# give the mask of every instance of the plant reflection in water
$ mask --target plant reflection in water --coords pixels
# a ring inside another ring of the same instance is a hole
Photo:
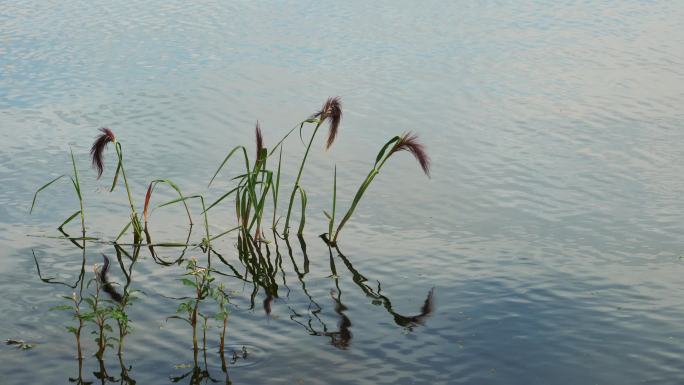
[[[191,365],[183,365],[177,368],[190,368],[185,374],[169,376],[171,381],[193,384],[216,382],[231,383],[228,370],[253,359],[246,348],[242,350],[226,348],[231,308],[235,307],[230,298],[237,293],[228,289],[231,281],[249,285],[243,291],[248,304],[246,311],[252,311],[261,306],[267,316],[272,315],[274,303],[286,303],[292,323],[304,328],[309,335],[326,337],[331,345],[339,349],[350,349],[353,339],[353,323],[343,299],[342,280],[351,273],[351,282],[375,303],[380,304],[397,325],[410,330],[425,323],[427,318],[434,312],[434,290],[429,291],[422,307],[417,315],[405,315],[396,311],[390,298],[382,293],[381,283],[371,286],[368,280],[337,247],[325,242],[328,252],[330,276],[335,285],[317,299],[307,287],[307,276],[310,272],[310,260],[305,239],[298,236],[298,252],[293,251],[293,246],[288,238],[281,240],[275,234],[271,243],[256,239],[248,232],[242,232],[236,237],[237,258],[226,257],[204,239],[198,243],[192,243],[192,224],[183,243],[153,243],[149,227],[144,226],[145,243],[131,244],[109,243],[86,237],[73,238],[64,232],[64,238],[79,248],[81,256],[80,270],[74,283],[62,282],[46,275],[46,267],[41,265],[35,251],[34,259],[39,279],[47,284],[64,286],[73,292],[63,297],[70,303],[53,308],[71,312],[77,324],[66,328],[76,336],[77,377],[69,378],[70,382],[79,384],[102,383],[135,384],[132,366],[125,364],[124,338],[133,331],[128,309],[139,291],[132,288],[135,267],[143,254],[150,256],[152,261],[161,268],[177,269],[178,265],[186,265],[186,271],[178,284],[193,287],[194,295],[190,297],[171,298],[182,301],[178,313],[169,317],[183,319],[192,326],[193,361]],[[88,356],[82,346],[81,332],[87,332],[89,322],[95,322],[96,346],[93,352],[97,363],[91,377],[84,376],[84,364]],[[86,249],[89,244],[111,247],[118,263],[112,263],[105,255],[102,266],[96,268],[91,278],[86,267],[91,259],[99,262],[98,256],[90,256]],[[105,347],[115,344],[119,375],[113,375],[107,371]],[[287,303],[293,289],[301,292],[310,303],[305,311],[297,310]],[[215,355],[220,361],[221,376],[213,372],[207,363],[209,355]],[[333,329],[325,321],[326,301],[333,302],[327,311],[339,321]],[[121,284],[109,280],[108,272],[118,270],[125,281]],[[287,254],[292,269],[283,269],[283,249]],[[200,259],[186,257],[194,250],[206,255]],[[218,336],[212,336],[211,325],[217,324]],[[339,260],[346,268],[347,272],[338,272]],[[209,351],[207,337],[211,346],[218,346],[217,351]],[[168,250],[177,250],[171,258]]]

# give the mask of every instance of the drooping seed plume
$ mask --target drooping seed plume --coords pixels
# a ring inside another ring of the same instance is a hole
[[[415,133],[408,132],[395,144],[390,153],[389,156],[398,151],[407,151],[414,155],[414,156],[419,163],[422,169],[427,176],[430,176],[430,160],[426,152],[423,144],[418,141],[418,137]]]
[[[327,99],[321,110],[313,116],[318,117],[322,121],[329,120],[329,130],[326,145],[326,149],[330,148],[336,137],[338,132],[338,128],[342,118],[341,102],[339,97],[332,97]]]
[[[101,134],[97,136],[91,148],[90,153],[92,161],[92,167],[96,170],[98,174],[97,178],[100,178],[104,170],[103,153],[109,143],[115,141],[115,136],[113,132],[108,128],[100,128]]]

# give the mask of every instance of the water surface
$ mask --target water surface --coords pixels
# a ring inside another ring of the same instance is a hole
[[[282,2],[242,3],[133,1],[122,5],[69,0],[37,2],[4,1],[0,7],[0,300],[2,338],[20,338],[35,344],[31,350],[0,347],[0,384],[67,383],[79,375],[73,338],[64,328],[74,321],[62,312],[49,312],[71,288],[40,281],[32,253],[39,261],[43,277],[72,283],[81,271],[81,251],[69,242],[26,235],[58,235],[54,227],[78,208],[66,182],[42,197],[32,216],[27,215],[35,188],[70,169],[68,150],[73,148],[81,173],[90,235],[113,239],[127,219],[124,190],[107,193],[113,169],[99,182],[88,168],[87,152],[98,127],[111,126],[124,144],[128,175],[140,205],[148,182],[156,178],[171,178],[187,193],[204,193],[213,199],[228,187],[228,175],[210,190],[205,186],[224,154],[238,143],[252,144],[254,121],[260,120],[268,146],[330,96],[341,95],[345,113],[338,141],[325,153],[322,139],[315,144],[302,182],[309,196],[305,255],[297,237],[279,243],[278,294],[265,312],[266,291],[248,284],[224,278],[235,295],[228,340],[232,350],[247,346],[254,354],[228,368],[233,384],[671,384],[684,382],[684,290],[682,286],[684,215],[683,190],[684,8],[680,2],[607,1],[601,4],[548,2],[483,3],[447,2]],[[165,384],[185,374],[192,359],[190,331],[183,323],[168,321],[185,289],[178,282],[183,267],[162,267],[145,253],[136,266],[133,286],[146,293],[131,309],[134,328],[121,364],[113,353],[103,363],[115,383],[124,375],[142,384]],[[317,237],[328,228],[322,211],[329,208],[333,165],[337,164],[340,207],[346,207],[382,144],[390,137],[408,130],[418,131],[433,160],[432,178],[427,179],[407,153],[396,156],[383,170],[340,239],[341,257]],[[155,211],[150,221],[157,240],[184,241],[189,232],[181,208]],[[285,144],[284,186],[291,185],[303,146],[296,137]],[[87,342],[82,380],[101,382],[93,345]],[[86,275],[104,254],[116,255],[112,246],[90,243],[86,249]],[[396,317],[417,315],[432,289],[435,312],[415,325]],[[211,213],[215,233],[234,224],[229,207]],[[213,341],[206,367],[213,379],[225,382]],[[239,266],[232,238],[216,245],[229,262]],[[179,257],[179,249],[159,252],[166,261]],[[196,225],[191,236],[197,242],[202,232]],[[160,189],[159,202],[173,194]]]

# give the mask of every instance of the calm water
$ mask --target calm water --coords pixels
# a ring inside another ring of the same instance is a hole
[[[47,311],[73,289],[39,280],[34,252],[44,278],[72,283],[81,271],[81,250],[66,241],[32,235],[59,235],[54,228],[78,206],[66,182],[40,198],[34,215],[27,215],[35,188],[70,169],[68,150],[73,147],[82,175],[89,235],[112,239],[126,221],[126,198],[122,189],[108,194],[114,156],[110,151],[108,174],[98,182],[89,168],[87,152],[97,127],[110,126],[123,142],[128,173],[139,205],[150,179],[172,178],[187,193],[204,193],[212,200],[228,187],[227,176],[209,190],[205,186],[226,151],[238,143],[252,143],[254,121],[259,120],[269,146],[294,124],[316,110],[327,96],[342,96],[345,114],[337,143],[326,153],[321,138],[314,146],[303,182],[309,196],[305,254],[296,236],[271,248],[278,291],[267,314],[264,289],[229,277],[221,277],[234,295],[227,342],[231,351],[246,346],[251,355],[228,366],[232,384],[674,384],[684,382],[684,182],[681,177],[684,164],[684,5],[680,2],[607,1],[600,4],[566,4],[555,1],[500,3],[430,2],[205,2],[128,2],[124,5],[73,0],[36,2],[2,1],[0,14],[0,338],[21,338],[35,346],[27,351],[0,346],[0,384],[49,384],[77,382],[74,338],[64,330],[75,322],[65,313]],[[134,328],[121,364],[112,350],[102,364],[115,384],[125,375],[141,384],[166,384],[188,372],[192,357],[190,329],[183,322],[165,321],[189,289],[179,284],[182,267],[162,267],[144,251],[134,270],[132,286],[146,293],[130,310]],[[425,178],[408,154],[398,155],[387,165],[341,237],[341,257],[316,237],[327,229],[322,210],[329,208],[333,165],[337,164],[340,206],[345,208],[383,142],[406,130],[417,130],[433,159],[432,179]],[[184,241],[189,234],[181,208],[155,211],[149,223],[157,241]],[[296,137],[285,145],[284,185],[291,185],[303,146]],[[88,335],[81,380],[106,383]],[[216,351],[216,327],[208,331],[207,371],[217,381],[226,382]],[[86,275],[106,255],[115,256],[114,247],[90,242],[86,248]],[[214,234],[234,225],[229,207],[210,213]],[[231,239],[226,238],[215,247],[239,271],[244,272]],[[413,323],[403,318],[418,315],[431,289],[434,294],[434,313]],[[179,248],[158,251],[166,261],[179,257]],[[123,274],[115,263],[111,276],[122,283]],[[156,202],[174,197],[161,187]],[[189,237],[199,242],[202,229],[196,226]],[[198,248],[185,254],[202,256]]]

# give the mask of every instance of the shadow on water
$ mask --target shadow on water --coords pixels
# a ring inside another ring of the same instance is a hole
[[[245,365],[252,357],[248,348],[225,349],[223,340],[228,322],[228,306],[238,309],[231,299],[235,292],[227,290],[215,277],[234,281],[242,285],[249,312],[262,307],[266,316],[270,318],[274,302],[286,304],[290,320],[312,336],[327,337],[330,345],[339,349],[350,349],[353,340],[352,323],[340,281],[348,274],[337,271],[340,260],[351,276],[351,282],[375,304],[380,305],[392,318],[395,324],[410,331],[417,326],[423,325],[434,310],[434,288],[429,291],[419,312],[414,315],[404,315],[395,310],[390,298],[382,292],[382,285],[378,280],[374,286],[337,247],[333,247],[322,237],[327,246],[330,276],[335,285],[326,294],[317,298],[307,286],[307,277],[310,273],[310,260],[305,239],[298,235],[295,251],[289,237],[281,238],[274,232],[272,242],[256,239],[243,232],[236,239],[236,257],[231,259],[204,242],[192,244],[192,224],[183,243],[154,243],[148,227],[144,229],[146,243],[128,244],[102,241],[84,236],[75,238],[64,232],[60,238],[68,241],[79,249],[81,259],[79,272],[75,282],[61,281],[45,273],[51,268],[42,266],[34,250],[33,255],[38,277],[43,283],[66,287],[72,290],[71,295],[62,296],[69,304],[53,308],[70,312],[76,324],[67,328],[75,337],[78,376],[69,378],[69,383],[84,384],[135,384],[133,366],[125,364],[125,341],[130,329],[129,309],[141,291],[134,288],[134,270],[143,253],[161,268],[169,268],[187,265],[186,272],[179,280],[179,288],[189,286],[194,295],[176,297],[162,296],[181,303],[175,313],[170,308],[167,320],[179,319],[191,326],[193,339],[193,364],[175,367],[189,370],[181,375],[168,375],[172,383],[231,383],[229,369]],[[97,361],[91,376],[85,375],[82,333],[87,331],[95,335],[97,351],[94,356]],[[207,324],[210,319],[224,322],[218,351],[207,349]],[[293,290],[302,293],[308,302],[306,311],[298,311],[288,303]],[[90,255],[87,246],[94,243],[111,248],[111,253],[103,253],[98,257]],[[207,355],[220,359],[220,374],[212,372],[212,366],[207,364]],[[327,301],[331,301],[329,316],[337,319],[336,326],[327,325],[324,315]],[[114,269],[120,270],[124,282],[119,283],[110,279],[109,272]],[[108,371],[107,357],[116,356],[117,369]],[[199,250],[205,255],[205,260],[185,256]],[[91,275],[86,268],[89,260],[103,262],[94,266]],[[283,267],[284,258],[289,258],[290,270]],[[109,255],[115,256],[116,262],[110,261]]]

